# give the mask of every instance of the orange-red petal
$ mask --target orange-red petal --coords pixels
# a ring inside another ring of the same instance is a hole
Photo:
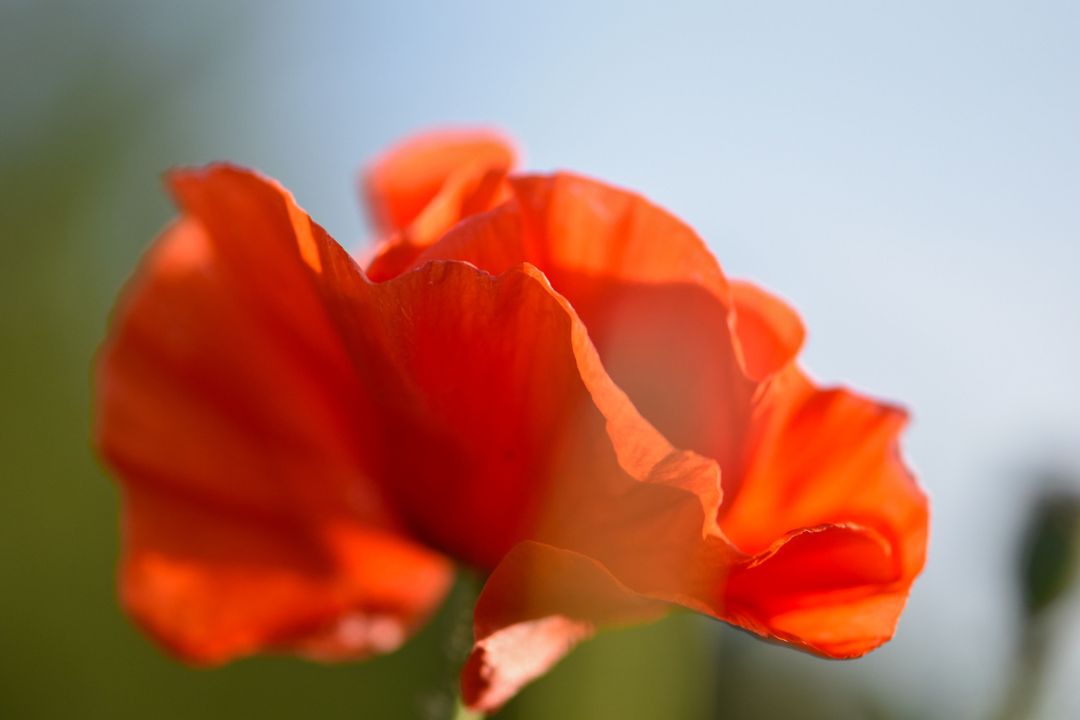
[[[417,136],[393,148],[374,163],[365,176],[364,184],[368,208],[378,234],[385,239],[368,268],[368,275],[372,280],[381,281],[394,277],[409,267],[420,253],[463,217],[489,209],[506,197],[505,175],[515,163],[515,153],[511,143],[501,135],[483,129],[434,132]]]
[[[540,268],[583,320],[608,372],[641,413],[675,445],[718,459],[725,469],[737,458],[754,385],[742,372],[738,350],[730,329],[732,303],[730,286],[706,246],[686,224],[635,194],[568,173],[554,175],[511,178],[513,201],[461,223],[417,260],[459,258],[496,274],[524,260]]]
[[[722,607],[726,618],[754,632],[788,642],[807,650],[833,658],[847,658],[863,655],[891,638],[910,589],[911,577],[906,576],[895,547],[874,529],[853,525],[830,525],[793,532],[753,559],[739,566],[728,575],[723,586]]]
[[[818,389],[799,369],[791,368],[774,379],[759,404],[746,450],[747,463],[739,493],[726,498],[727,504],[721,522],[723,529],[741,549],[756,554],[791,531],[824,525],[853,523],[871,528],[899,546],[907,568],[919,565],[925,552],[926,498],[900,456],[899,436],[907,421],[907,414],[897,407],[879,403],[843,389]]]
[[[261,517],[171,490],[129,482],[124,494],[124,546],[120,579],[122,604],[147,631],[175,653],[190,662],[215,663],[265,650],[289,651],[321,660],[339,660],[395,650],[442,599],[451,577],[444,559],[396,535],[351,523],[328,523],[321,530],[290,520]]]
[[[209,222],[208,206],[187,214],[152,247],[120,303],[97,367],[97,445],[123,485],[125,504],[121,586],[125,605],[141,624],[175,651],[191,661],[216,662],[270,647],[291,647],[322,656],[361,654],[394,646],[441,601],[451,576],[447,561],[400,536],[400,523],[364,470],[364,423],[354,406],[363,395],[346,350],[312,288],[301,254],[310,251],[310,223],[280,189],[269,185],[263,198],[218,186],[221,215]],[[221,167],[212,176],[234,174]]]
[[[737,493],[726,498],[720,522],[725,533],[741,550],[760,556],[757,567],[732,580],[730,603],[740,607],[756,607],[762,631],[797,642],[826,655],[849,656],[864,653],[891,637],[910,586],[925,562],[929,503],[900,457],[898,442],[907,415],[902,411],[843,390],[819,390],[798,369],[791,367],[774,377],[762,399],[746,451],[747,466]],[[820,576],[816,586],[809,576],[799,590],[787,586],[782,578],[801,577],[807,572]]]

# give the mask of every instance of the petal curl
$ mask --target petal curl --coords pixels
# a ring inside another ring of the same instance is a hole
[[[747,451],[747,468],[738,492],[727,500],[719,521],[724,532],[739,548],[762,558],[746,576],[734,580],[729,601],[736,606],[754,605],[760,612],[761,630],[825,654],[844,657],[865,653],[891,637],[911,584],[925,562],[928,527],[928,501],[900,457],[898,438],[908,418],[902,410],[863,398],[845,389],[819,390],[797,369],[791,366],[772,380],[758,409]],[[804,587],[781,592],[770,578],[779,573],[766,565],[783,561],[785,567],[804,567],[820,573],[820,583],[835,583],[833,588]],[[844,564],[854,548],[862,548],[858,564]],[[751,587],[759,587],[758,601],[749,602]],[[839,544],[831,553],[821,549],[834,542]]]
[[[435,131],[417,136],[393,148],[375,162],[365,176],[364,185],[368,208],[378,234],[386,238],[367,269],[371,280],[382,281],[396,276],[412,265],[418,255],[463,217],[489,209],[508,196],[504,178],[515,162],[515,152],[510,141],[495,132],[483,130]]]
[[[791,531],[824,525],[853,523],[874,529],[893,542],[905,546],[905,567],[913,568],[920,563],[925,551],[926,498],[900,457],[899,436],[907,422],[907,413],[897,407],[879,403],[844,389],[819,389],[799,370],[791,367],[772,381],[758,407],[746,451],[748,460],[740,492],[729,497],[721,522],[723,529],[738,546],[751,554],[761,551]]]
[[[268,212],[258,198],[232,197],[231,215],[219,218],[213,228],[190,212],[167,231],[147,255],[117,309],[110,335],[97,360],[95,443],[122,483],[125,501],[121,594],[130,614],[174,651],[193,662],[216,662],[268,648],[291,648],[318,655],[351,655],[392,648],[435,608],[448,587],[451,569],[444,559],[401,538],[399,522],[363,468],[363,421],[353,409],[362,394],[343,345],[310,285],[301,255],[310,224],[278,187],[266,186],[278,212]]]
[[[910,578],[906,578],[894,548],[888,540],[872,529],[853,525],[829,525],[791,533],[766,551],[729,574],[724,583],[723,608],[727,619],[753,632],[785,641],[812,652],[834,658],[859,657],[891,639],[910,587]]]

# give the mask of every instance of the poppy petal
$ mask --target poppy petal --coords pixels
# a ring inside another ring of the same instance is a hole
[[[732,302],[730,286],[706,246],[688,226],[638,195],[568,173],[511,178],[514,201],[460,223],[417,260],[459,259],[496,274],[523,261],[539,266],[557,292],[567,299],[584,323],[609,373],[646,419],[675,445],[719,460],[724,469],[734,465],[749,412],[754,385],[743,373],[739,353],[731,334]]]
[[[756,412],[753,434],[746,450],[748,461],[739,493],[729,497],[720,523],[730,539],[747,553],[759,552],[790,532],[819,526],[851,523],[875,529],[891,541],[910,543],[901,553],[910,568],[920,564],[924,553],[927,500],[900,457],[899,436],[907,421],[907,414],[897,407],[882,404],[843,389],[818,389],[799,369],[791,368],[772,380]]]
[[[488,579],[478,600],[475,613],[475,645],[462,673],[462,699],[471,709],[490,712],[501,706],[523,686],[545,672],[581,641],[592,636],[598,627],[656,619],[666,613],[666,605],[646,599],[624,587],[604,566],[589,557],[537,542],[523,542],[516,546],[503,560]]]
[[[460,130],[435,132],[414,137],[389,151],[370,168],[364,180],[368,208],[377,232],[388,239],[378,249],[368,269],[368,276],[375,281],[390,279],[407,269],[421,252],[463,217],[489,209],[506,197],[505,175],[515,163],[515,153],[510,141],[493,132]]]
[[[445,561],[399,536],[350,524],[324,528],[322,533],[278,519],[268,519],[187,496],[182,492],[130,483],[125,492],[123,519],[125,549],[121,565],[121,596],[124,607],[149,633],[178,656],[190,662],[214,664],[265,650],[289,651],[319,660],[337,660],[393,651],[443,598],[451,578]]]
[[[805,336],[805,329],[799,316],[787,303],[754,284],[744,281],[732,281],[731,285],[735,310],[735,331],[740,345],[747,374],[755,380],[762,380],[775,373],[794,360],[802,346]]]
[[[906,578],[890,541],[872,529],[851,525],[832,525],[795,532],[777,542],[775,546],[731,572],[724,582],[723,606],[725,614],[742,626],[757,633],[783,640],[815,653],[835,658],[859,657],[892,638],[912,580]]]
[[[303,218],[280,189],[266,185],[280,206],[280,214],[270,213],[252,197],[225,194],[235,212],[212,227],[190,213],[168,230],[149,252],[118,306],[110,335],[98,358],[96,443],[121,482],[125,498],[122,596],[131,614],[174,651],[192,662],[217,662],[270,647],[290,647],[321,655],[356,655],[396,644],[438,604],[449,585],[451,569],[444,559],[400,538],[398,521],[361,467],[361,427],[352,405],[361,395],[346,351],[311,288],[301,257],[305,246]]]
[[[772,562],[821,569],[821,582],[842,582],[848,592],[818,592],[812,588],[767,593],[773,604],[766,614],[786,619],[766,621],[778,636],[800,636],[807,645],[827,654],[847,655],[862,654],[890,637],[911,584],[925,562],[928,521],[928,501],[899,455],[899,435],[906,422],[906,413],[841,389],[819,390],[798,369],[791,367],[773,378],[762,399],[747,450],[748,466],[737,494],[728,498],[719,520],[724,532],[739,549],[758,556],[757,567],[733,583],[750,583],[752,577],[771,578],[780,571],[767,568]],[[859,563],[832,572],[828,565],[856,548],[862,548]],[[830,631],[813,623],[831,613],[832,619],[847,618],[850,623],[832,622]],[[821,549],[831,542],[840,544],[832,556]],[[832,639],[815,638],[814,632],[836,632]],[[802,535],[821,527],[828,530],[820,535]],[[773,580],[758,580],[763,588]],[[739,586],[732,593],[747,595]]]

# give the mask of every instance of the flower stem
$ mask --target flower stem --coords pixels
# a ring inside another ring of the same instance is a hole
[[[483,713],[475,712],[468,709],[458,700],[456,707],[456,711],[453,717],[453,720],[481,720],[485,717]]]

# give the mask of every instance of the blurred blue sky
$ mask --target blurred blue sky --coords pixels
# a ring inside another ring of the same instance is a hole
[[[1009,565],[1022,503],[1037,489],[1026,482],[1032,466],[1045,461],[1080,466],[1080,283],[1080,4],[1065,2],[543,2],[435,2],[145,5],[127,2],[77,19],[86,24],[128,23],[132,42],[157,60],[154,68],[122,66],[124,73],[160,76],[173,62],[188,69],[168,92],[155,97],[152,118],[117,162],[123,175],[153,184],[162,166],[226,159],[256,167],[281,180],[338,240],[358,247],[366,233],[356,200],[356,171],[380,149],[411,131],[445,123],[494,124],[518,139],[530,169],[572,168],[639,191],[682,216],[706,238],[729,274],[756,280],[795,302],[810,330],[805,362],[815,375],[907,404],[915,416],[905,449],[934,500],[931,560],[894,643],[849,669],[851,676],[963,718],[982,714],[995,700],[1011,649],[1014,606]],[[1067,680],[1080,674],[1080,612],[1065,613],[1070,633],[1046,709],[1047,717],[1080,717],[1080,692]],[[78,62],[79,53],[114,51],[57,37],[53,64]],[[6,114],[5,133],[34,135],[33,102],[22,116]],[[91,228],[94,207],[117,207],[116,188],[100,187],[86,205]],[[32,95],[46,108],[51,87],[17,74],[12,82],[36,83]],[[783,660],[816,671],[810,659],[789,652]]]

